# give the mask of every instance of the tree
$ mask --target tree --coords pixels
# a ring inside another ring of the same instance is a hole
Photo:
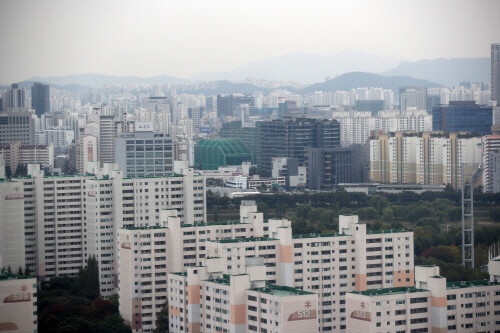
[[[389,204],[388,200],[383,196],[378,195],[374,195],[370,200],[370,205],[376,209],[378,210],[379,214],[382,214],[383,211]]]
[[[279,203],[276,207],[276,217],[281,218],[285,217],[286,216],[287,208],[285,204],[283,203]]]
[[[309,205],[301,205],[297,207],[296,214],[297,217],[307,219],[310,211],[312,210],[312,207]]]
[[[87,265],[85,268],[81,269],[78,275],[77,286],[79,289],[82,296],[91,299],[97,298],[100,294],[99,273],[98,263],[94,256],[93,256],[88,259]]]
[[[257,205],[258,212],[262,212],[264,216],[264,219],[266,219],[268,218],[269,210],[269,205],[263,202],[259,202]]]
[[[17,275],[22,276],[23,276],[23,272],[21,266],[20,266],[18,270],[18,271]]]
[[[367,207],[365,208],[361,208],[357,210],[357,213],[359,217],[359,219],[364,220],[373,220],[377,218],[377,213],[378,213],[376,209],[372,207]]]
[[[493,222],[500,222],[500,206],[495,206],[489,209],[489,215]]]
[[[7,272],[11,274],[12,272],[11,266],[9,265],[7,269]]]
[[[169,321],[168,306],[168,302],[166,302],[163,306],[161,310],[157,315],[156,325],[156,329],[152,332],[155,333],[168,333],[169,331]]]
[[[392,222],[394,217],[393,209],[387,208],[383,210],[383,216],[382,220],[385,222]]]

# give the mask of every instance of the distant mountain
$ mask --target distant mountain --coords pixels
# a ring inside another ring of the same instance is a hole
[[[235,94],[239,93],[243,94],[250,95],[257,91],[260,91],[266,93],[270,90],[265,88],[255,86],[255,85],[243,83],[235,83],[228,81],[224,80],[221,80],[208,83],[202,83],[198,85],[197,89],[193,89],[191,90],[187,89],[182,91],[178,90],[179,93],[186,93],[203,94],[207,96],[221,94]]]
[[[297,53],[284,55],[276,58],[254,62],[235,69],[231,71],[203,73],[191,78],[194,80],[242,80],[249,77],[253,78],[274,80],[291,81],[310,84],[315,82],[324,81],[326,77],[334,77],[341,74],[354,71],[377,72],[381,72],[386,71],[398,65],[402,59],[387,57],[381,57],[355,51],[345,51],[334,55],[327,56],[305,53]]]
[[[64,85],[50,84],[51,88],[54,88],[58,90],[78,91],[85,90],[90,90],[91,88],[87,86],[83,86],[78,84],[72,84]],[[33,83],[37,82],[48,83],[48,82],[42,79],[43,80],[30,80],[19,82],[17,82],[18,86],[26,90],[30,90],[33,85]],[[10,89],[12,85],[1,85],[0,89]]]
[[[417,79],[406,76],[384,76],[372,73],[358,72],[352,72],[341,75],[334,79],[311,85],[299,91],[304,94],[311,93],[315,91],[324,91],[347,90],[362,87],[381,87],[385,89],[392,89],[396,94],[401,86],[409,86],[414,85],[428,87],[436,87],[441,85],[425,80]]]
[[[62,86],[67,85],[76,84],[93,88],[98,88],[105,85],[122,84],[126,85],[145,84],[179,84],[189,82],[183,79],[162,75],[151,77],[146,77],[128,76],[122,77],[89,73],[87,74],[82,74],[62,76],[40,77],[34,77],[28,80],[31,81],[47,82],[48,83]]]
[[[453,59],[422,60],[415,62],[402,62],[396,67],[380,74],[389,76],[402,75],[410,76],[415,78],[424,79],[439,83],[449,87],[454,86],[463,81],[480,82],[488,83],[490,80],[490,58],[455,58]]]

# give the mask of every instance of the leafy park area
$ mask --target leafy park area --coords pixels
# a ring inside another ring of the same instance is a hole
[[[99,297],[98,266],[96,259],[90,258],[86,267],[80,271],[78,277],[56,277],[40,284],[38,292],[38,333],[85,333],[89,332],[124,333],[131,332],[130,326],[126,325],[118,311],[118,299],[117,295],[108,300]]]
[[[386,193],[369,196],[363,193],[349,193],[341,188],[334,192],[323,192],[291,194],[256,195],[243,198],[232,198],[218,196],[211,193],[207,194],[208,221],[233,221],[239,219],[239,207],[241,200],[257,200],[258,210],[264,213],[264,218],[287,218],[291,220],[294,234],[322,233],[338,232],[338,215],[357,214],[361,223],[366,223],[368,230],[412,229],[414,234],[415,264],[436,264],[440,266],[441,274],[450,281],[483,279],[489,276],[479,268],[487,264],[487,250],[489,246],[500,239],[500,194],[486,194],[478,193],[474,194],[475,210],[475,270],[466,270],[461,264],[461,193],[450,189],[443,192],[425,192],[421,194],[406,192],[395,194]]]

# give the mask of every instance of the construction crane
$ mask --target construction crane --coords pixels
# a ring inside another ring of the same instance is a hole
[[[464,163],[461,170],[462,178],[462,263],[465,268],[472,269],[474,268],[474,213],[473,209],[474,203],[473,199],[474,185],[480,178],[482,171],[482,166],[475,163]]]

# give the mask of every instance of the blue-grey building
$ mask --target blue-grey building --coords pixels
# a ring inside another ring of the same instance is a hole
[[[119,169],[123,171],[125,177],[155,177],[173,175],[173,145],[171,137],[164,137],[162,133],[144,132],[124,133],[119,137],[115,139],[115,161],[118,165]]]
[[[482,136],[491,134],[491,128],[493,120],[493,107],[477,105],[474,101],[450,101],[449,105],[442,105],[433,108],[433,131],[456,132],[470,132],[474,134]]]

